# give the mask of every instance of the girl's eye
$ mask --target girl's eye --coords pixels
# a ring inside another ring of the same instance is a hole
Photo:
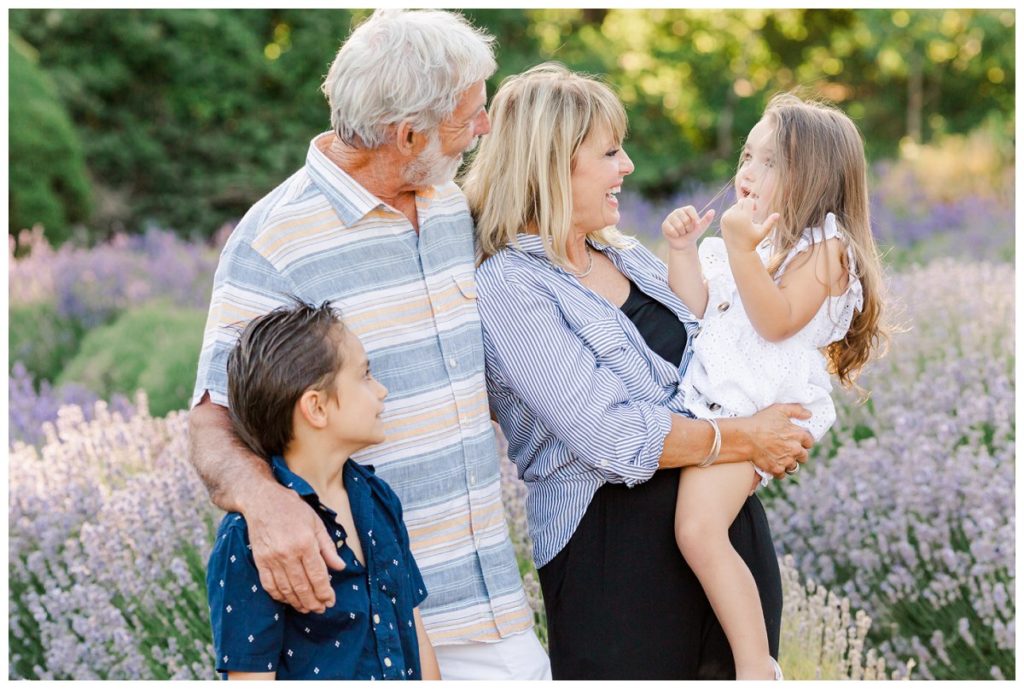
[[[609,157],[615,157],[618,153],[621,150],[617,148],[609,151],[606,155]]]

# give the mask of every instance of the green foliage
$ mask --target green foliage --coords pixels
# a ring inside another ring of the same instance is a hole
[[[12,33],[9,48],[9,144],[10,148],[9,179],[9,232],[13,234],[36,223],[43,223],[51,240],[58,243],[69,237],[71,224],[86,219],[91,211],[90,189],[80,140],[50,79],[35,63],[34,49]]]
[[[76,353],[84,333],[83,327],[75,320],[61,317],[53,303],[41,302],[36,304],[11,306],[9,313],[9,368],[17,361],[22,362],[35,381],[54,380]]]
[[[81,383],[107,400],[116,392],[131,394],[138,388],[144,389],[149,399],[150,411],[155,416],[161,416],[170,411],[187,407],[196,375],[206,313],[197,309],[186,309],[155,303],[126,311],[111,324],[90,331],[83,340],[78,353],[58,377],[57,385],[70,382]]]
[[[637,166],[629,184],[652,196],[676,191],[684,184],[729,178],[742,140],[773,93],[797,88],[836,101],[862,128],[871,158],[891,156],[905,139],[926,143],[941,134],[967,133],[989,118],[1010,142],[1014,124],[1014,14],[1012,10],[762,9],[728,10],[624,9],[477,9],[465,13],[496,36],[499,70],[487,86],[492,94],[504,77],[546,60],[556,59],[575,69],[603,75],[619,92],[630,115],[629,151]],[[339,45],[368,10],[95,10],[35,9],[10,11],[10,26],[35,47],[82,136],[100,207],[89,224],[102,234],[118,228],[137,230],[151,222],[209,236],[224,222],[240,217],[251,204],[302,164],[308,139],[329,127],[329,115],[319,85]]]

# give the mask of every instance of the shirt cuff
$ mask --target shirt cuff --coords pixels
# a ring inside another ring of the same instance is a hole
[[[633,476],[625,477],[624,482],[628,487],[633,487],[650,479],[658,468],[661,456],[664,449],[665,440],[672,427],[672,413],[666,407],[655,405],[642,405],[640,408],[649,431],[645,442],[638,454],[638,460],[635,465],[641,471],[635,472]]]

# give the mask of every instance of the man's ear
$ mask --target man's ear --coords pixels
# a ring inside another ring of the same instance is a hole
[[[405,156],[413,156],[419,148],[422,134],[414,130],[411,124],[408,120],[404,120],[396,126],[395,138],[396,146],[401,154]]]
[[[313,428],[320,429],[325,428],[328,422],[326,406],[327,396],[327,392],[310,389],[304,392],[297,402],[297,411],[305,422]]]

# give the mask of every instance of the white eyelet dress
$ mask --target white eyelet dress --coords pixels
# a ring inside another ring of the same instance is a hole
[[[708,284],[709,300],[698,333],[693,340],[694,354],[682,379],[686,407],[700,418],[749,416],[774,403],[800,403],[814,415],[807,421],[793,419],[795,423],[808,429],[818,441],[835,421],[836,413],[830,394],[832,387],[825,359],[819,349],[844,337],[856,312],[863,308],[863,292],[852,249],[837,224],[834,214],[828,213],[822,228],[808,228],[782,264],[780,276],[797,255],[811,248],[812,243],[834,238],[841,238],[847,247],[848,287],[842,295],[828,297],[808,324],[784,342],[770,343],[758,334],[746,314],[730,269],[724,241],[716,237],[706,238],[698,248],[704,276]],[[772,252],[768,242],[762,242],[756,251],[766,265]],[[771,476],[757,469],[765,486]]]

